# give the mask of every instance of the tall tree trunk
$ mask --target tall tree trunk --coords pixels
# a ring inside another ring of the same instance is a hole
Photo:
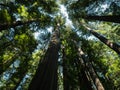
[[[112,49],[117,53],[120,55],[120,45],[116,44],[118,43],[111,42],[111,41],[107,39],[103,36],[92,30],[90,32],[95,36],[101,41],[105,44]]]
[[[69,84],[67,76],[67,70],[66,59],[66,55],[64,49],[65,48],[61,49],[64,51],[62,51],[63,55],[63,86],[64,90],[69,90]]]
[[[94,20],[105,21],[109,22],[120,23],[120,15],[115,15],[117,16],[82,16],[82,18],[89,20]]]
[[[87,89],[92,90],[93,90],[91,82],[89,78],[89,75],[86,73],[88,72],[85,66],[82,62],[82,59],[78,60],[77,59],[77,63],[78,77],[80,85],[80,90],[89,90]]]
[[[92,30],[88,27],[83,24],[84,27],[88,30],[96,37],[102,42],[112,49],[113,50],[119,55],[120,55],[120,45],[119,45],[116,43],[112,42],[108,39],[104,37],[104,36],[99,34],[96,32]]]
[[[83,60],[82,64],[83,62],[84,65],[86,69],[87,67],[88,72],[89,72],[92,79],[97,89],[98,90],[105,90],[102,84],[97,76],[97,75],[94,70],[94,69],[88,59],[85,55],[83,51],[79,48],[79,53]]]
[[[55,31],[52,36],[51,39],[48,49],[46,52],[45,56],[44,57],[39,64],[38,68],[35,75],[34,76],[29,86],[29,89],[27,90],[57,90],[57,68],[58,52],[60,47],[59,36],[59,28],[57,28],[59,27],[55,28]]]
[[[80,84],[80,90],[89,90],[87,89],[92,90],[93,90],[91,82],[89,78],[89,77],[86,72],[87,72],[85,68],[82,68],[81,71]]]

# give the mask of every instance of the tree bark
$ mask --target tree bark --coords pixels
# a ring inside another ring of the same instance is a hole
[[[103,36],[104,35],[99,34],[96,32],[92,30],[88,27],[83,24],[84,27],[89,31],[102,42],[113,50],[119,55],[120,55],[120,45],[116,43],[112,42],[108,39]]]
[[[101,41],[105,44],[112,49],[117,53],[120,55],[120,45],[116,44],[117,43],[112,42],[103,36],[92,30],[90,32],[95,36]]]
[[[83,51],[79,48],[79,53],[83,60],[83,62],[82,62],[85,67],[86,69],[87,67],[88,72],[89,72],[92,79],[97,89],[98,90],[105,90],[102,84],[97,76],[97,75],[94,70],[94,69],[88,59],[85,55]]]
[[[63,86],[64,90],[69,90],[70,86],[69,88],[69,84],[67,76],[67,70],[66,59],[66,55],[64,49],[65,48],[61,49],[64,51],[62,51],[63,55]]]
[[[5,23],[1,24],[0,22],[0,31],[10,28],[16,28],[14,27],[19,26],[32,23],[32,22],[36,22],[40,20],[41,19],[30,19],[32,20],[24,21],[15,21],[12,23]]]
[[[92,90],[93,90],[92,85],[90,81],[86,72],[87,72],[85,68],[82,68],[81,71],[80,84],[80,90],[89,90],[87,89]]]
[[[83,61],[81,57],[78,61],[77,59],[77,65],[78,73],[78,77],[80,85],[80,90],[89,90],[87,89],[92,90],[93,90],[91,82],[89,78],[90,78],[87,72],[88,72],[87,69],[83,63]]]
[[[45,56],[44,57],[39,64],[38,68],[35,75],[32,80],[29,86],[29,89],[27,90],[57,90],[57,68],[58,52],[60,47],[59,36],[59,28],[57,28],[59,27],[55,28],[55,31],[52,36],[51,39],[48,49],[46,52]]]
[[[109,22],[120,23],[120,15],[112,16],[108,15],[110,16],[84,16],[80,17],[88,20],[96,20]]]

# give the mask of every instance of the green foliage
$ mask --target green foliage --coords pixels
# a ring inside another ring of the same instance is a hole
[[[37,40],[34,38],[33,33],[38,30],[40,31],[40,28],[45,28],[50,26],[54,15],[58,10],[58,6],[56,2],[51,0],[52,1],[46,0],[47,1],[32,0],[30,1],[26,0],[22,1],[18,0],[16,0],[12,2],[7,2],[0,4],[3,6],[0,6],[0,18],[1,18],[0,22],[1,28],[2,24],[6,24],[5,28],[6,27],[9,27],[9,25],[16,24],[16,21],[26,22],[27,20],[28,22],[31,20],[36,20],[38,21],[25,25],[21,25],[17,27],[16,26],[12,28],[10,28],[1,32],[0,33],[0,57],[0,75],[1,73],[0,79],[1,77],[0,81],[1,85],[0,84],[0,89],[17,89],[20,83],[22,82],[21,87],[23,83],[27,82],[22,79],[27,77],[25,77],[25,75],[29,75],[30,78],[34,74],[40,59],[42,58],[42,55],[43,51],[41,50],[37,51],[39,52],[34,51],[36,48],[38,44]],[[29,78],[28,79],[29,83],[26,83],[26,87],[22,87],[26,89],[27,89],[31,79]]]
[[[11,18],[10,14],[9,14],[7,9],[4,9],[0,10],[0,19],[1,17],[0,23],[8,22],[9,24],[11,22]]]
[[[19,13],[21,17],[25,18],[29,17],[28,16],[27,8],[23,5],[22,5],[17,9],[18,11],[18,15]]]
[[[78,86],[79,88],[79,82],[78,77],[79,79],[79,73],[78,75],[79,71],[78,72],[79,69],[76,63],[77,63],[78,59],[78,55],[77,51],[78,53],[77,46],[77,41],[79,41],[79,38],[76,33],[71,30],[72,29],[66,28],[67,29],[62,32],[63,33],[62,37],[63,36],[62,38],[61,36],[62,42],[62,47],[65,47],[61,50],[64,50],[65,57],[62,58],[65,58],[63,62],[66,64],[63,66],[63,70],[65,66],[66,68],[66,74],[65,74],[67,77],[68,86],[70,86],[67,88],[72,88],[77,89]],[[72,78],[74,79],[69,79]],[[65,34],[64,36],[64,32]]]
[[[86,53],[93,64],[95,69],[104,85],[106,90],[111,90],[116,89],[114,90],[119,90],[119,79],[120,77],[118,75],[120,71],[119,68],[120,64],[119,63],[119,56],[113,51],[107,47],[96,38],[94,37],[87,31],[85,29],[81,24],[87,24],[85,23],[80,23],[83,21],[87,21],[88,27],[89,27],[99,33],[106,37],[108,40],[109,38],[111,42],[115,42],[119,44],[120,40],[119,29],[119,24],[110,23],[104,22],[94,21],[92,22],[87,20],[81,19],[79,19],[83,16],[90,15],[94,16],[95,15],[103,16],[106,15],[110,15],[111,12],[111,15],[119,15],[119,6],[116,2],[116,1],[108,3],[107,1],[105,2],[97,1],[91,0],[89,1],[84,2],[86,3],[82,3],[85,1],[74,1],[70,3],[68,1],[67,6],[67,7],[69,14],[76,29],[79,29],[79,35],[81,38],[81,47],[85,53]],[[102,5],[105,5],[106,3],[106,7],[104,11],[102,8]],[[110,3],[110,8],[109,6]]]
[[[85,39],[84,42],[83,42],[81,47],[82,47],[83,50],[87,53],[89,58],[93,64],[94,68],[95,66],[96,71],[98,74],[98,75],[103,83],[106,89],[110,89],[111,90],[115,87],[117,87],[116,85],[120,86],[119,85],[119,81],[115,81],[118,79],[116,78],[120,78],[119,76],[117,77],[113,76],[116,75],[118,75],[119,71],[119,66],[120,66],[118,62],[119,62],[119,57],[115,52],[111,50],[106,46],[104,44],[97,41],[89,40],[86,41]],[[112,81],[107,81],[107,79],[108,78]],[[110,86],[108,85],[112,84],[111,88],[109,88]]]
[[[80,67],[78,52],[78,47],[82,48],[84,52],[90,60],[94,67],[97,74],[104,85],[106,90],[119,90],[120,80],[120,66],[119,57],[114,51],[110,49],[102,43],[96,38],[91,35],[89,31],[86,30],[83,26],[83,24],[88,25],[88,26],[109,39],[113,42],[120,44],[120,25],[115,23],[102,22],[96,21],[91,22],[87,20],[81,19],[82,16],[93,15],[120,15],[120,9],[118,1],[111,2],[100,0],[43,0],[23,0],[25,1],[19,0],[2,0],[0,6],[0,29],[4,23],[9,28],[5,30],[0,30],[0,90],[9,90],[16,89],[19,87],[24,90],[28,90],[27,89],[32,78],[35,73],[38,66],[40,60],[45,54],[46,49],[49,42],[50,38],[52,32],[45,33],[46,31],[45,29],[51,26],[51,27],[55,28],[58,24],[60,31],[61,48],[61,54],[63,49],[67,60],[64,61],[67,68],[67,81],[69,85],[69,88],[73,90],[77,90],[80,85],[79,84]],[[71,19],[74,27],[71,30],[71,26],[65,26],[66,18],[62,16],[59,12],[59,3],[64,4],[67,9],[69,18]],[[26,22],[31,20],[38,20],[35,22],[29,23],[21,25],[11,27],[12,23],[13,25],[17,21]],[[35,39],[33,34],[37,31],[42,32],[39,37],[38,40]],[[62,85],[63,84],[63,80],[62,72],[59,72],[59,77]],[[106,9],[102,6],[107,5]],[[62,54],[59,56],[62,57]],[[65,68],[62,65],[60,66]]]
[[[120,40],[120,36],[119,29],[120,25],[119,24],[115,24],[103,22],[96,22],[98,23],[93,22],[89,24],[90,26],[95,27],[96,30],[95,31],[103,35],[109,39],[113,42],[119,43],[120,42],[119,38]]]

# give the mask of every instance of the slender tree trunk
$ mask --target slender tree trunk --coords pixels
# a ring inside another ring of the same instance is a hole
[[[80,84],[80,90],[89,90],[87,89],[92,90],[93,90],[91,82],[89,78],[90,78],[88,74],[86,73],[88,72],[87,69],[83,63],[83,60],[80,58],[81,59],[77,60],[77,65],[78,73],[78,77]]]
[[[29,86],[29,89],[27,90],[57,90],[57,68],[58,52],[60,47],[59,36],[59,28],[57,28],[59,27],[55,28],[55,31],[52,36],[51,39],[48,49],[46,52],[45,56],[44,57],[39,64],[38,68],[35,75],[32,80]]]
[[[75,62],[77,69],[79,82],[80,90],[86,90],[90,89],[88,90],[93,90],[91,81],[91,77],[90,77],[88,69],[87,69],[81,56],[79,50],[78,52],[79,47],[77,46],[77,42],[74,40],[73,42],[75,45],[74,49],[76,49],[78,53],[78,55],[77,53],[78,58],[75,58],[78,60],[75,60]],[[79,56],[80,56],[81,57],[79,57]]]
[[[108,39],[103,36],[104,35],[99,34],[96,32],[92,30],[88,27],[83,24],[84,27],[88,30],[96,37],[102,42],[112,49],[113,50],[119,55],[120,55],[120,45],[119,45],[116,43],[112,42]]]
[[[16,90],[23,79],[26,74],[26,73],[28,69],[28,60],[30,60],[29,56],[27,56],[26,55],[25,60],[21,60],[20,63],[19,67],[15,69],[18,71],[16,72],[14,72],[15,73],[12,72],[10,73],[14,73],[12,75],[10,78],[10,79],[7,83],[6,81],[6,86],[9,86],[5,88],[8,89]],[[24,69],[23,67],[24,65]],[[14,86],[11,86],[12,85]]]
[[[67,70],[66,59],[66,55],[63,47],[63,53],[62,51],[63,55],[63,86],[64,90],[68,90],[69,88],[69,84],[67,76]]]
[[[0,31],[5,30],[3,29],[13,28],[17,26],[28,24],[35,21],[36,20],[29,20],[25,22],[21,21],[16,21],[12,23],[8,24],[10,23],[6,23],[0,24]]]
[[[116,44],[117,43],[111,42],[111,41],[107,39],[103,36],[92,30],[90,32],[95,36],[101,41],[105,44],[112,49],[117,53],[120,55],[120,45]]]
[[[83,63],[84,65],[87,69],[90,74],[91,77],[97,89],[98,90],[105,90],[102,84],[97,76],[97,75],[94,70],[91,64],[88,59],[85,55],[83,51],[79,48],[79,53],[83,60]]]
[[[85,68],[82,68],[81,71],[80,84],[80,90],[89,90],[87,89],[92,90],[93,90],[92,85],[89,79],[89,77],[86,72],[85,74],[86,71]]]
[[[0,31],[10,28],[16,28],[14,27],[27,24],[31,24],[30,23],[39,21],[41,19],[30,19],[32,20],[24,21],[15,21],[12,23],[5,23],[1,24],[0,22]]]
[[[15,62],[15,61],[18,56],[22,56],[21,55],[20,53],[16,53],[13,57],[8,60],[5,61],[7,62],[2,62],[2,64],[0,64],[0,74],[1,74],[6,71],[13,62]]]
[[[120,15],[115,15],[117,16],[82,16],[82,18],[89,20],[94,20],[105,21],[109,22],[120,23]]]
[[[19,66],[21,67],[18,68],[18,73],[13,74],[12,79],[13,77],[13,82],[15,79],[19,79],[18,80],[14,82],[15,88],[14,86],[13,90],[17,90],[17,89],[21,82],[24,78],[27,72],[28,68],[28,64],[27,60],[31,60],[28,58],[27,59],[26,57],[25,62],[21,63],[23,64]],[[24,68],[23,70],[23,66],[25,66]]]

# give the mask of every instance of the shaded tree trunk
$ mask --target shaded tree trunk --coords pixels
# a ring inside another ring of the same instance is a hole
[[[1,24],[0,22],[0,31],[10,28],[16,28],[14,27],[19,26],[32,23],[32,22],[36,22],[40,20],[39,18],[37,19],[33,19],[26,21],[15,21],[12,23],[5,23]]]
[[[101,41],[105,44],[112,49],[117,53],[120,55],[120,45],[119,45],[116,43],[112,42],[103,36],[92,30],[89,31]]]
[[[37,19],[32,19],[24,22],[22,21],[13,21],[15,22],[8,24],[10,23],[6,23],[0,24],[0,31],[10,28],[13,28],[17,26],[28,24],[39,20]]]
[[[116,43],[112,42],[108,39],[103,36],[104,35],[99,34],[96,32],[92,30],[88,27],[83,24],[84,27],[89,31],[102,42],[112,49],[113,50],[119,55],[120,55],[120,45]]]
[[[67,70],[66,59],[66,55],[64,49],[65,48],[61,49],[64,51],[62,51],[63,55],[63,86],[64,90],[69,90],[69,84],[67,76]]]
[[[82,18],[89,20],[94,20],[105,21],[109,22],[120,23],[120,15],[115,15],[117,16],[82,16]]]
[[[88,59],[85,55],[83,51],[79,48],[79,53],[83,60],[82,63],[85,67],[85,69],[87,69],[90,75],[90,76],[94,83],[97,89],[98,90],[105,90],[97,75],[94,70],[94,69]]]
[[[87,71],[88,73],[87,69],[83,63],[83,61],[80,57],[79,61],[78,59],[76,63],[77,64],[78,76],[79,81],[80,85],[80,90],[89,90],[87,89],[92,90],[93,90],[91,82],[89,78],[89,74],[88,76]]]
[[[81,71],[80,75],[81,75],[79,79],[80,79],[80,90],[89,90],[87,89],[92,90],[93,90],[92,87],[92,85],[89,79],[87,74],[84,72],[86,72],[85,68],[82,68]]]
[[[59,27],[55,28],[55,31],[52,36],[51,39],[48,49],[46,52],[45,56],[44,57],[40,62],[37,70],[36,73],[33,78],[29,86],[29,89],[27,90],[57,90],[57,68],[58,52],[60,47],[59,36],[59,28],[57,28]]]

